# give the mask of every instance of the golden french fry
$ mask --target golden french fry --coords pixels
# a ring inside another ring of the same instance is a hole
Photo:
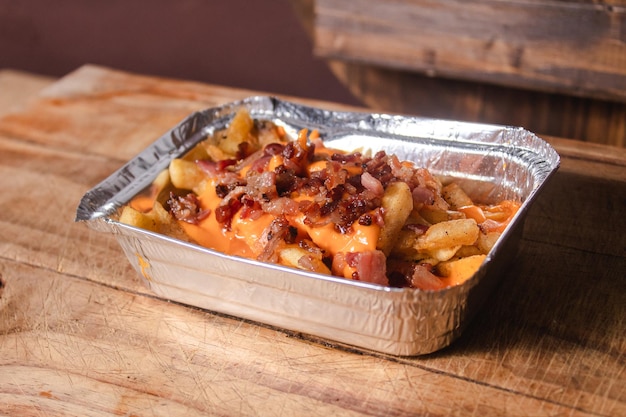
[[[174,219],[170,213],[164,208],[162,204],[157,201],[154,203],[153,208],[150,214],[158,226],[159,225],[173,223]]]
[[[157,231],[157,224],[153,217],[149,214],[145,214],[138,211],[129,206],[124,206],[119,218],[119,222],[147,230],[153,231]]]
[[[432,258],[436,259],[438,262],[447,261],[455,256],[456,252],[462,247],[459,245],[456,246],[439,248],[428,251]]]
[[[461,207],[473,205],[474,204],[472,200],[463,190],[458,184],[453,182],[443,187],[441,192],[444,199],[450,206],[451,209],[455,210]]]
[[[170,162],[169,173],[172,184],[177,188],[181,189],[190,190],[192,189],[206,177],[205,173],[196,163],[182,159],[174,159]]]
[[[401,230],[398,234],[397,238],[392,248],[391,252],[391,256],[397,258],[401,259],[410,260],[415,259],[418,255],[415,245],[417,241],[417,234],[410,230]]]
[[[486,254],[491,250],[499,238],[502,233],[496,232],[491,232],[486,234],[480,233],[476,243],[476,245],[481,252],[481,253]]]
[[[246,109],[242,108],[235,115],[231,121],[224,135],[218,138],[218,142],[217,144],[220,149],[232,156],[236,155],[239,150],[239,145],[244,142],[256,149],[258,146],[258,139],[250,134],[254,124],[253,120]]]
[[[153,184],[158,191],[159,192],[164,189],[171,184],[169,173],[169,169],[163,169],[158,175],[153,182]]]
[[[387,186],[382,199],[382,204],[384,225],[381,229],[377,243],[377,248],[385,253],[385,255],[389,255],[396,241],[401,230],[410,214],[413,209],[413,198],[409,186],[403,182],[393,182]]]
[[[465,215],[457,211],[447,210],[442,210],[430,208],[424,208],[419,211],[419,215],[430,224],[434,224],[452,220],[460,219],[465,218]]]
[[[204,147],[209,159],[213,161],[218,161],[228,159],[233,156],[227,154],[220,148],[216,145],[207,142],[205,143],[203,142]]]
[[[462,258],[477,255],[485,254],[484,252],[475,245],[464,245],[459,248],[459,249],[454,256],[456,258]]]
[[[278,251],[280,260],[285,265],[314,272],[330,275],[332,273],[327,266],[319,258],[314,256],[309,252],[297,246],[286,246]],[[306,261],[305,261],[301,258],[306,258]]]
[[[257,128],[257,134],[260,148],[268,144],[285,142],[286,133],[283,127],[277,126],[275,124],[262,121],[259,121]]]
[[[156,231],[163,234],[185,241],[191,241],[191,239],[185,232],[178,222],[159,202],[155,202],[153,209],[150,214],[153,218],[156,224]]]
[[[209,158],[208,151],[207,153],[206,147],[203,141],[194,146],[190,151],[183,156],[183,159],[194,162],[193,161],[205,159]]]
[[[416,247],[418,236],[414,231],[403,229],[399,233],[394,245],[389,256],[389,258],[399,259],[407,261],[418,262],[424,262],[433,265],[439,261],[429,252],[421,252],[416,249]]]
[[[425,234],[419,237],[416,244],[417,251],[431,251],[435,249],[447,248],[455,246],[466,245],[473,245],[476,241],[480,232],[476,221],[472,219],[459,219],[439,223],[432,225]]]

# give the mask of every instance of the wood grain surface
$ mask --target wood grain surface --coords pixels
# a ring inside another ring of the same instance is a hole
[[[565,93],[626,102],[626,43],[622,27],[626,22],[626,11],[623,1],[608,0],[588,1],[548,1],[454,0],[443,2],[424,0],[398,0],[387,2],[372,0],[353,0],[338,2],[330,0],[316,0],[315,51],[322,56],[360,61],[384,67],[401,69],[458,79],[480,81],[535,90]]]
[[[367,352],[292,332],[159,299],[143,286],[111,235],[97,233],[73,221],[80,196],[191,111],[250,95],[249,91],[130,74],[87,65],[43,90],[25,109],[0,117],[0,324],[0,414],[31,416],[138,416],[193,415],[248,416],[336,415],[341,416],[547,415],[626,416],[626,219],[626,152],[622,149],[551,139],[562,157],[562,167],[528,215],[519,253],[488,302],[457,342],[438,353],[419,357],[395,357]]]
[[[339,2],[324,0],[290,0],[306,30],[314,41],[314,53],[328,61],[335,75],[366,105],[376,111],[404,113],[430,117],[520,126],[539,134],[626,147],[626,41],[623,30],[626,13],[622,0],[576,1],[516,1],[482,0],[437,2],[417,0],[400,0],[384,2],[373,0],[351,0]]]

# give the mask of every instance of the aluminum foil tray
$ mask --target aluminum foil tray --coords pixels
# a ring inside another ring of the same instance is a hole
[[[448,345],[458,336],[497,282],[505,277],[504,270],[515,254],[526,213],[546,181],[558,168],[560,158],[552,147],[526,130],[518,128],[382,114],[331,111],[309,107],[265,96],[257,96],[192,114],[97,186],[84,195],[77,210],[76,221],[84,221],[93,229],[114,234],[131,263],[155,294],[166,299],[275,326],[366,349],[396,355],[414,355],[430,353]],[[227,255],[195,245],[119,223],[115,220],[121,206],[147,187],[161,170],[167,167],[171,159],[179,157],[216,130],[223,129],[241,106],[247,107],[252,117],[273,120],[294,136],[301,128],[318,129],[328,146],[348,150],[368,148],[374,151],[381,149],[422,166],[443,177],[454,177],[475,201],[488,203],[503,199],[518,199],[523,205],[477,273],[464,284],[439,291],[386,287],[316,274]]]

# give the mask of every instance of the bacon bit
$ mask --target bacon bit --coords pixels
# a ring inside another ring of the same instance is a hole
[[[214,162],[215,161],[206,160],[195,160],[196,163],[199,168],[210,176],[215,177],[225,172],[229,166],[235,165],[237,161],[234,159],[227,159]]]
[[[228,195],[215,210],[216,220],[225,226],[227,230],[230,230],[232,218],[242,206],[241,201],[237,198],[228,198]]]
[[[331,190],[336,187],[345,183],[348,177],[348,174],[346,170],[342,168],[341,164],[335,161],[327,162],[327,165],[325,169],[321,171],[318,177],[324,179],[324,184],[327,189]]]
[[[275,184],[277,192],[279,196],[288,196],[292,192],[297,190],[301,182],[293,170],[288,169],[283,165],[280,166],[275,169]]]
[[[360,217],[359,218],[358,222],[359,224],[364,226],[368,226],[372,225],[373,221],[372,216],[369,214],[365,214]]]
[[[246,141],[245,141],[238,143],[238,148],[236,154],[236,158],[237,160],[241,160],[245,158],[251,154],[251,149],[250,142]]]
[[[333,153],[330,158],[332,161],[336,161],[344,164],[348,163],[352,163],[360,161],[362,157],[361,153],[357,152],[353,152],[355,153],[346,154],[338,153]]]
[[[261,204],[261,206],[264,212],[277,216],[282,214],[293,215],[298,212],[299,204],[291,198],[285,197],[282,197],[270,200]]]
[[[414,207],[419,208],[423,207],[424,205],[431,206],[435,203],[435,195],[433,191],[423,186],[417,186],[412,190],[412,194]]]
[[[257,173],[262,173],[265,171],[271,160],[271,156],[269,155],[264,155],[254,160],[250,165],[250,170]]]
[[[171,192],[170,193],[170,197],[167,202],[170,212],[174,218],[192,224],[197,224],[209,215],[210,215],[210,210],[203,210],[200,205],[200,203],[196,195],[192,193],[190,193],[185,196],[178,196]]]
[[[480,229],[483,234],[487,234],[493,232],[501,232],[505,229],[506,224],[503,225],[503,223],[495,221],[495,220],[488,219],[483,222],[484,223],[478,224]]]
[[[355,279],[362,281],[386,286],[390,284],[386,274],[386,257],[382,251],[376,250],[372,251],[366,251],[355,253],[350,252],[346,254],[345,259],[348,265],[356,269],[356,271],[353,275]]]
[[[408,261],[394,259],[387,262],[390,285],[397,287],[407,287],[416,288],[424,290],[438,290],[446,287],[443,281],[432,272],[432,266],[429,264],[418,264]]]
[[[312,241],[309,239],[303,239],[298,242],[299,247],[309,252],[319,259],[323,259],[324,255],[325,255],[325,251],[319,247]]]
[[[310,255],[304,255],[298,259],[298,266],[299,266],[303,269],[308,271],[315,272],[317,271],[316,266],[314,263],[314,258]]]
[[[276,182],[276,173],[269,171],[267,171],[260,174],[247,176],[247,184],[245,188],[245,193],[252,198],[260,202],[267,202],[277,197]]]
[[[264,231],[260,239],[261,243],[264,245],[261,253],[257,258],[259,261],[272,262],[276,263],[278,260],[278,249],[285,243],[286,239],[292,243],[297,234],[297,230],[291,226],[285,216],[279,216],[273,220],[270,224]]]
[[[217,176],[218,172],[217,166],[217,162],[212,161],[208,160],[197,160],[196,163],[200,168],[210,176],[213,177]]]
[[[283,153],[284,149],[285,146],[281,144],[277,143],[271,143],[267,145],[266,145],[263,150],[263,155],[266,156],[270,156],[279,155]]]
[[[219,181],[215,187],[216,195],[221,198],[225,198],[229,194],[238,187],[246,186],[245,180],[244,180],[234,173],[230,172],[226,172],[225,174],[219,176]]]
[[[445,285],[441,279],[432,273],[432,266],[428,264],[419,264],[415,265],[413,273],[410,279],[411,287],[420,289],[425,290],[437,290],[445,288]]]
[[[364,171],[369,173],[375,178],[379,180],[382,184],[384,188],[394,179],[390,165],[388,163],[388,157],[384,151],[380,151],[375,154],[374,158],[365,161]]]
[[[361,176],[361,182],[362,186],[372,192],[376,196],[381,197],[384,193],[384,189],[382,183],[378,179],[374,177],[368,172],[364,172]]]
[[[410,261],[406,261],[398,259],[390,259],[387,263],[387,274],[390,282],[390,286],[402,288],[411,286],[410,281],[413,274],[415,264]]]
[[[385,210],[381,207],[379,207],[374,210],[374,218],[373,216],[376,225],[380,227],[384,227],[384,221],[383,210]]]
[[[297,141],[289,142],[284,148],[282,154],[284,158],[284,164],[287,169],[293,170],[296,175],[305,175],[307,163],[313,156],[313,149],[306,146],[306,141],[303,146],[301,139]]]
[[[415,170],[413,164],[405,164],[401,163],[396,155],[391,155],[388,159],[388,163],[391,169],[393,176],[398,180],[407,183],[412,190],[417,184],[414,177]]]

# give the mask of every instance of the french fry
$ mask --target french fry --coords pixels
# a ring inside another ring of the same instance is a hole
[[[377,243],[377,249],[381,250],[385,255],[389,255],[398,237],[398,235],[412,211],[413,207],[413,198],[409,186],[403,182],[393,182],[387,186],[382,199],[382,203],[384,225],[381,229]]]
[[[136,227],[156,232],[157,230],[157,223],[151,214],[142,213],[129,206],[124,206],[119,218],[120,222]]]
[[[391,256],[394,257],[407,260],[416,258],[418,254],[415,245],[418,237],[416,233],[410,230],[401,230],[392,248],[391,252]]]
[[[235,115],[231,121],[226,131],[225,135],[219,138],[217,144],[220,149],[232,156],[236,155],[239,150],[239,145],[244,142],[246,142],[255,149],[258,147],[258,139],[249,134],[254,126],[254,122],[246,109],[242,108]]]
[[[164,208],[162,204],[157,201],[154,205],[152,212],[150,213],[156,223],[156,231],[163,234],[185,241],[191,241],[190,237],[185,233],[183,229],[168,211]]]
[[[183,159],[194,162],[193,161],[205,159],[209,158],[208,151],[207,153],[206,147],[204,141],[199,143],[195,146],[183,156]]]
[[[403,229],[398,234],[397,238],[389,256],[392,258],[408,261],[417,262],[425,262],[433,264],[436,261],[429,252],[419,252],[416,247],[418,236],[414,231]]]
[[[304,249],[297,246],[289,245],[279,250],[279,258],[282,263],[288,266],[313,272],[330,275],[332,273],[327,266],[320,259]],[[306,257],[306,261],[302,260]]]
[[[171,184],[171,182],[168,169],[163,169],[158,175],[153,182],[153,185],[157,188],[158,192],[159,192],[164,189]]]
[[[225,153],[221,148],[214,144],[206,142],[208,143],[204,143],[204,147],[207,154],[210,160],[215,161],[223,160],[231,158],[232,156]]]
[[[456,258],[460,258],[472,256],[477,255],[486,254],[486,252],[483,252],[477,245],[464,245],[460,247],[457,251],[454,256]],[[479,238],[480,240],[480,236],[479,234]]]
[[[502,233],[496,232],[491,232],[486,234],[480,233],[476,243],[477,248],[481,251],[481,253],[485,254],[489,253],[499,238]]]
[[[443,187],[441,192],[443,197],[446,202],[450,205],[451,209],[456,210],[461,207],[473,205],[474,204],[470,197],[468,196],[458,184],[453,182]]]
[[[431,256],[431,257],[437,261],[437,263],[444,261],[448,261],[450,259],[454,257],[457,252],[461,247],[461,245],[456,245],[458,246],[453,246],[440,248],[431,250],[428,252]]]
[[[452,220],[461,219],[466,217],[463,214],[457,211],[447,210],[442,210],[430,208],[423,208],[419,211],[419,215],[429,223],[434,224]]]
[[[162,204],[157,201],[154,203],[153,208],[150,214],[151,214],[157,225],[164,225],[169,224],[174,222],[172,215],[164,208]]]
[[[191,190],[207,176],[202,169],[194,162],[189,161],[182,159],[174,159],[170,162],[169,171],[170,179],[173,185],[177,188],[187,190]]]
[[[430,227],[426,233],[417,239],[416,248],[420,251],[431,251],[436,249],[447,248],[462,245],[473,245],[477,239],[480,231],[475,220],[471,219],[460,219],[458,220],[452,220],[435,224]]]

